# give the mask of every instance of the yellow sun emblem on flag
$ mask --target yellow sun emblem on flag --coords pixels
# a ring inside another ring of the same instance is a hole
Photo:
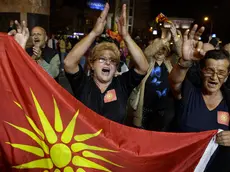
[[[221,121],[226,122],[228,121],[228,117],[224,115],[221,116]]]
[[[88,168],[109,172],[112,171],[105,167],[90,160],[88,158],[99,160],[108,163],[117,167],[123,168],[123,167],[91,151],[99,151],[110,152],[114,153],[118,151],[116,151],[105,148],[94,146],[88,145],[83,142],[101,135],[102,129],[95,133],[91,134],[83,134],[74,136],[74,132],[77,118],[80,111],[77,111],[65,129],[64,130],[62,120],[58,106],[56,102],[55,98],[53,98],[55,118],[54,119],[54,129],[51,125],[45,113],[39,103],[32,90],[31,91],[32,97],[41,123],[44,131],[44,133],[39,129],[35,123],[29,116],[25,114],[26,118],[33,130],[33,131],[26,128],[20,127],[8,122],[7,123],[16,129],[25,134],[29,137],[39,145],[38,147],[34,146],[15,143],[5,142],[14,148],[19,149],[37,156],[39,159],[11,167],[17,169],[38,169],[36,168],[44,169],[44,172],[48,172],[50,170],[54,170],[54,172],[59,172],[63,169],[64,172],[74,172],[74,169],[77,169],[76,172],[84,172]],[[61,142],[58,142],[58,138],[57,133],[61,133]],[[23,110],[23,108],[18,102],[14,102],[19,108]],[[70,146],[68,146],[73,139],[77,141]],[[74,155],[74,153],[81,153],[82,156],[78,155]],[[72,168],[72,163],[76,167]],[[48,142],[50,146],[47,145],[47,141]]]
[[[112,93],[108,93],[107,95],[107,99],[110,100],[113,98],[113,94]]]

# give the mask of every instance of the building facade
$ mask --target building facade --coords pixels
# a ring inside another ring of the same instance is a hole
[[[16,20],[20,21],[25,20],[28,24],[29,29],[37,25],[44,27],[48,32],[49,28],[49,24],[50,6],[50,0],[1,0],[0,3],[0,21],[1,25],[0,26],[0,30],[1,32],[5,32],[7,31],[9,26],[10,20]]]

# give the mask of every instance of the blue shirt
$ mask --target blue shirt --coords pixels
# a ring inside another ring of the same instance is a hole
[[[147,130],[158,131],[167,131],[171,124],[171,122],[174,116],[174,101],[172,97],[169,93],[169,87],[170,87],[168,79],[169,72],[165,64],[163,63],[159,66],[156,62],[155,65],[151,72],[151,73],[146,81],[145,86],[144,101],[142,117],[142,128]]]
[[[229,119],[229,113],[227,104],[224,98],[218,106],[214,109],[210,111],[207,107],[205,103],[202,95],[201,88],[196,88],[189,80],[185,80],[182,87],[182,99],[177,102],[177,106],[178,122],[179,131],[186,132],[196,132],[203,131],[212,130],[216,129],[229,130],[229,120],[226,122],[227,119]]]
[[[229,113],[227,104],[225,99],[222,100],[218,106],[214,109],[210,111],[207,107],[205,103],[202,95],[201,88],[196,88],[189,80],[185,80],[182,87],[182,99],[176,102],[177,104],[177,129],[181,132],[197,132],[218,129],[229,130]],[[213,155],[208,164],[204,172],[230,172],[230,165],[229,161],[230,157],[230,147],[219,146]]]

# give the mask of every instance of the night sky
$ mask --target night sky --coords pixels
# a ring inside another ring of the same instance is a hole
[[[230,29],[229,15],[230,9],[230,0],[151,0],[151,3],[149,7],[151,8],[151,14],[150,14],[153,19],[161,12],[170,17],[174,17],[191,18],[195,19],[195,23],[197,23],[206,27],[206,34],[210,33],[211,23],[212,21],[213,27],[213,33],[217,34],[217,38],[218,37],[224,42],[230,42],[230,34],[227,33]],[[69,5],[73,6],[74,5],[79,8],[85,7],[86,1],[87,0],[65,0],[65,5]],[[210,21],[206,22],[203,21],[203,20],[205,16],[209,17]]]
[[[191,18],[198,17],[204,15],[210,15],[213,10],[220,6],[222,1],[206,0],[167,0],[157,1],[153,0],[151,1],[151,5],[152,7],[154,12],[157,13],[160,11],[162,11],[166,13],[170,16],[181,17],[193,17]]]
[[[228,32],[230,29],[229,15],[230,9],[230,1],[228,0],[173,0],[165,0],[157,1],[153,0],[151,1],[152,11],[152,16],[155,16],[161,12],[168,16],[173,17],[193,18],[197,24],[206,26],[206,32],[203,34],[210,34],[211,24],[213,25],[213,33],[217,34],[217,38],[218,36],[224,43],[229,42],[230,42],[230,34],[229,36]],[[204,16],[208,16],[210,20],[208,22],[204,22]]]

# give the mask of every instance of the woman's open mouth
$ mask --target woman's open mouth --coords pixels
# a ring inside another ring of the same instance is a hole
[[[209,87],[214,88],[218,85],[218,82],[213,81],[209,81],[208,84]]]
[[[110,74],[110,69],[108,68],[103,68],[102,70],[102,74],[105,76],[109,76]]]

